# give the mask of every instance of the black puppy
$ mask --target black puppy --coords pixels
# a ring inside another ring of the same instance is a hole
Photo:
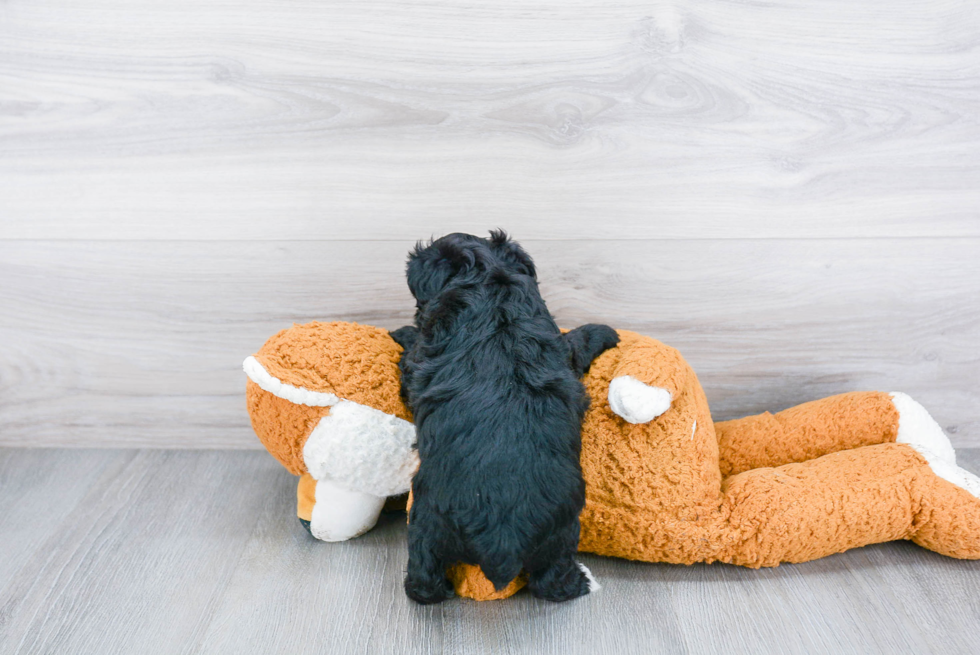
[[[525,569],[529,588],[535,596],[555,601],[573,599],[590,591],[590,574],[575,561],[585,489],[580,467],[581,423],[589,401],[580,379],[595,357],[618,342],[617,333],[607,326],[585,325],[562,336],[539,293],[534,263],[521,247],[500,230],[487,239],[464,234],[450,234],[426,245],[418,244],[408,259],[407,282],[417,302],[416,326],[403,328],[391,334],[406,349],[401,360],[402,392],[414,414],[421,465],[413,480],[413,502],[409,519],[409,557],[405,588],[409,597],[421,603],[436,603],[454,595],[446,567],[458,562],[477,564],[498,591]]]

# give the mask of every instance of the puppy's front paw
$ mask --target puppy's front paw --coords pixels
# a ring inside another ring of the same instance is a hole
[[[658,417],[669,409],[671,401],[671,394],[666,389],[650,386],[630,376],[621,376],[612,380],[609,386],[608,395],[609,404],[613,412],[628,422],[634,424],[646,423]]]

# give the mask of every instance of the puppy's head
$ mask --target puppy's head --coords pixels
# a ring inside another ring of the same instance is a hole
[[[459,286],[478,283],[486,279],[488,274],[500,271],[528,276],[536,279],[535,267],[529,255],[502,230],[491,231],[489,239],[461,233],[453,233],[426,243],[419,242],[409,256],[407,268],[408,285],[419,306],[423,306],[452,285]]]
[[[461,233],[453,233],[431,241],[427,244],[419,242],[409,256],[407,267],[407,279],[410,290],[420,306],[424,305],[436,297],[454,282],[477,282],[492,263],[492,253],[486,240],[475,236]]]
[[[490,247],[497,257],[506,267],[508,271],[528,276],[536,280],[536,271],[534,263],[530,256],[518,243],[514,241],[502,230],[490,231]]]

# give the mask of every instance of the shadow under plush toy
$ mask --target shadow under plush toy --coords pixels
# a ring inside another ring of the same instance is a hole
[[[718,561],[751,567],[775,566],[782,562],[803,562],[864,545],[905,538],[951,558],[980,559],[980,478],[956,466],[955,453],[941,428],[919,404],[902,393],[853,392],[810,402],[779,412],[713,424],[701,384],[679,352],[649,337],[619,330],[620,344],[598,357],[582,380],[592,400],[582,430],[582,467],[586,485],[586,505],[581,515],[580,551],[642,561],[686,564]],[[352,538],[373,528],[387,497],[406,493],[418,462],[410,414],[400,398],[398,362],[402,351],[385,330],[355,323],[311,323],[281,331],[245,362],[248,410],[261,443],[299,480],[298,514],[316,538],[332,542]],[[476,566],[460,564],[448,572],[458,594],[481,600],[510,596],[524,584],[521,577],[497,592]]]

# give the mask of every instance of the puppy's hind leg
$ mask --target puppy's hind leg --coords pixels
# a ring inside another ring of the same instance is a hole
[[[434,549],[434,545],[439,541],[434,532],[424,530],[417,524],[417,516],[412,516],[413,521],[409,523],[409,554],[407,572],[404,585],[407,597],[421,604],[430,604],[442,602],[454,596],[453,586],[448,578],[445,564]]]
[[[535,597],[556,602],[570,600],[598,590],[599,586],[589,570],[575,560],[579,534],[579,523],[577,517],[574,522],[541,545],[528,565],[528,588]]]

